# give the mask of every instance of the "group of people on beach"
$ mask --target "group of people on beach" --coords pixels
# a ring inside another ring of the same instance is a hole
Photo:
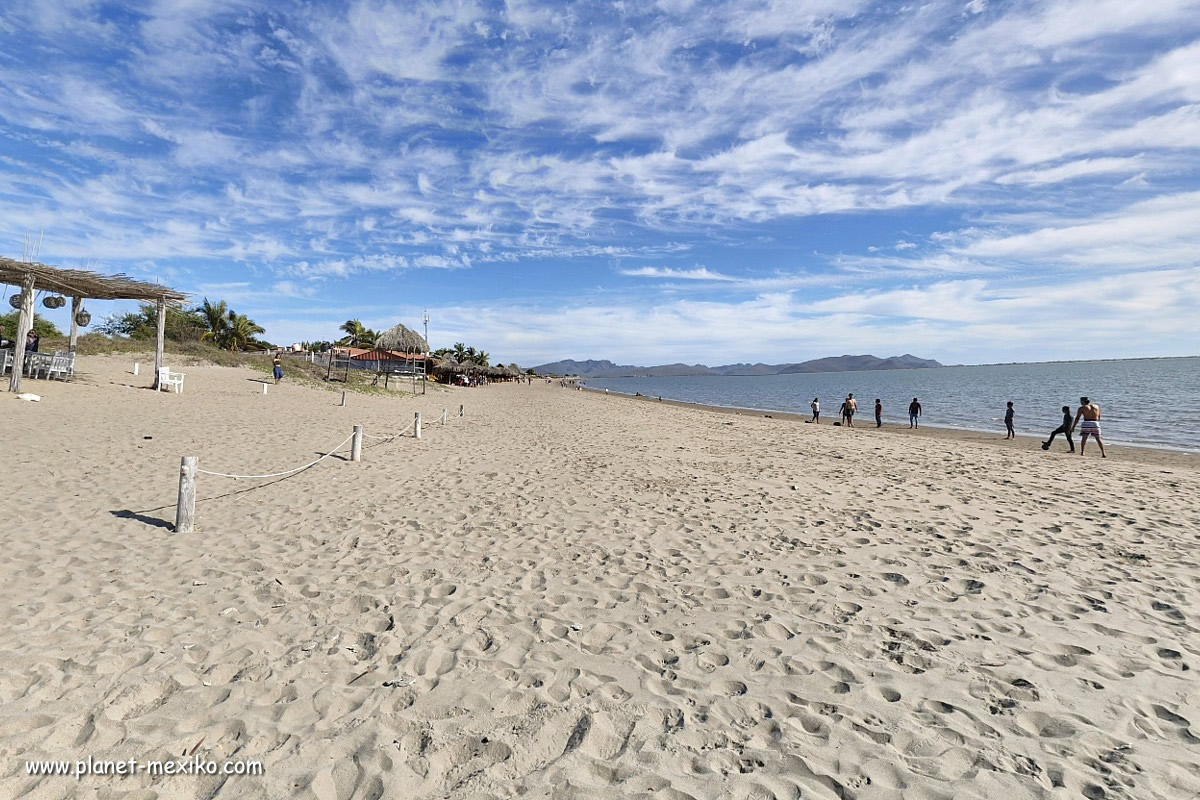
[[[1080,431],[1080,455],[1084,451],[1087,439],[1092,436],[1100,450],[1102,458],[1106,458],[1101,432],[1100,420],[1101,410],[1099,405],[1091,401],[1086,395],[1080,398],[1080,406],[1073,418],[1070,406],[1066,405],[1060,407],[1063,415],[1061,424],[1050,433],[1049,439],[1041,442],[1042,450],[1049,450],[1057,435],[1064,435],[1069,446],[1069,452],[1074,453],[1075,449],[1072,435],[1078,426]],[[1013,401],[1008,401],[1004,419],[1006,427],[1006,439],[1016,439],[1014,424],[1015,410]]]
[[[1042,442],[1042,450],[1049,450],[1056,436],[1065,435],[1071,453],[1076,452],[1072,435],[1078,426],[1081,436],[1079,453],[1083,453],[1087,439],[1093,436],[1100,450],[1102,457],[1106,458],[1101,433],[1100,421],[1101,407],[1085,396],[1080,398],[1080,407],[1073,417],[1069,406],[1062,406],[1063,417],[1062,424],[1051,433],[1049,439]],[[853,420],[858,408],[858,402],[850,392],[840,406],[840,422],[834,424],[854,428]],[[914,397],[908,407],[910,429],[917,429],[923,410],[918,398]],[[1006,439],[1016,439],[1014,423],[1015,409],[1013,401],[1008,401],[1005,413]],[[815,396],[810,404],[812,415],[811,423],[820,424],[820,398]],[[883,407],[880,398],[874,400],[874,412],[876,427],[882,427]]]
[[[841,405],[840,410],[841,421],[836,424],[854,428],[853,420],[858,408],[858,402],[854,397],[853,393],[849,393]],[[910,428],[917,428],[922,411],[918,398],[914,397],[909,406],[909,412]],[[874,414],[877,427],[882,427],[882,419],[883,407],[880,399],[876,398],[874,402]],[[818,397],[814,397],[810,405],[813,415],[811,422],[819,424],[820,414],[820,402]]]

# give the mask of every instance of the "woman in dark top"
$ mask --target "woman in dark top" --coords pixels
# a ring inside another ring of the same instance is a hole
[[[1014,405],[1012,401],[1008,401],[1004,420],[1007,430],[1006,439],[1015,439],[1014,418]]]

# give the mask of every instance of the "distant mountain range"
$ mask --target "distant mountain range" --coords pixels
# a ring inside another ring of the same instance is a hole
[[[544,375],[574,375],[593,378],[622,377],[700,376],[704,375],[749,376],[807,373],[929,368],[944,366],[936,361],[906,354],[884,358],[868,355],[846,355],[778,365],[740,363],[713,367],[698,364],[690,365],[680,363],[652,366],[619,365],[607,360],[565,360],[534,366],[536,373]]]

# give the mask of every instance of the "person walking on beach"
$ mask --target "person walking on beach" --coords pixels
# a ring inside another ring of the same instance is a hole
[[[1090,401],[1088,397],[1080,397],[1080,405],[1072,426],[1072,430],[1079,424],[1081,417],[1083,421],[1080,427],[1080,455],[1083,454],[1088,437],[1093,436],[1102,453],[1102,458],[1106,458],[1102,440],[1100,422],[1101,410],[1099,405]]]
[[[813,415],[811,422],[819,424],[820,406],[819,398],[815,397],[810,405]]]
[[[882,413],[882,409],[881,400],[876,397],[874,409],[876,424],[877,428],[881,427],[882,423],[881,418]]]
[[[1012,401],[1008,401],[1004,420],[1007,431],[1005,439],[1015,439],[1014,418],[1014,405]]]
[[[910,430],[919,427],[919,418],[922,413],[922,407],[915,396],[909,406]]]
[[[854,398],[853,394],[849,393],[842,405],[842,419],[844,424],[849,427],[853,427],[853,417],[857,407],[857,402]]]
[[[1058,428],[1051,432],[1049,440],[1042,442],[1042,449],[1048,451],[1055,437],[1060,434],[1064,434],[1070,448],[1069,452],[1074,453],[1075,451],[1072,435],[1072,414],[1069,406],[1062,406],[1063,419],[1062,423]]]
[[[277,351],[274,357],[273,364],[274,383],[277,384],[281,381],[283,376],[282,361],[280,353]]]

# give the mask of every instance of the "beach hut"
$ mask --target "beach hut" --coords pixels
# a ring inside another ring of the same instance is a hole
[[[376,349],[408,353],[424,354],[429,352],[428,344],[421,335],[401,324],[398,324],[379,335],[375,342]]]
[[[382,374],[384,378],[384,386],[388,387],[388,378],[392,375],[407,375],[412,379],[414,394],[419,379],[422,393],[424,393],[429,349],[426,340],[414,331],[401,324],[397,324],[377,337],[374,344],[378,363],[375,383]]]
[[[431,366],[431,372],[441,380],[449,380],[453,375],[461,373],[463,368],[453,357],[447,356],[435,358]]]
[[[122,274],[104,275],[90,271],[62,269],[35,262],[20,261],[0,256],[0,283],[20,287],[20,291],[10,297],[10,304],[20,312],[14,345],[12,369],[9,385],[9,392],[20,392],[25,355],[23,344],[28,331],[33,327],[36,293],[45,291],[50,297],[71,298],[71,320],[69,350],[74,354],[78,336],[78,328],[89,323],[92,315],[83,308],[83,300],[133,300],[157,304],[156,366],[154,373],[154,387],[158,386],[160,372],[164,365],[164,348],[166,309],[168,305],[182,305],[187,295],[169,287],[132,279]]]

